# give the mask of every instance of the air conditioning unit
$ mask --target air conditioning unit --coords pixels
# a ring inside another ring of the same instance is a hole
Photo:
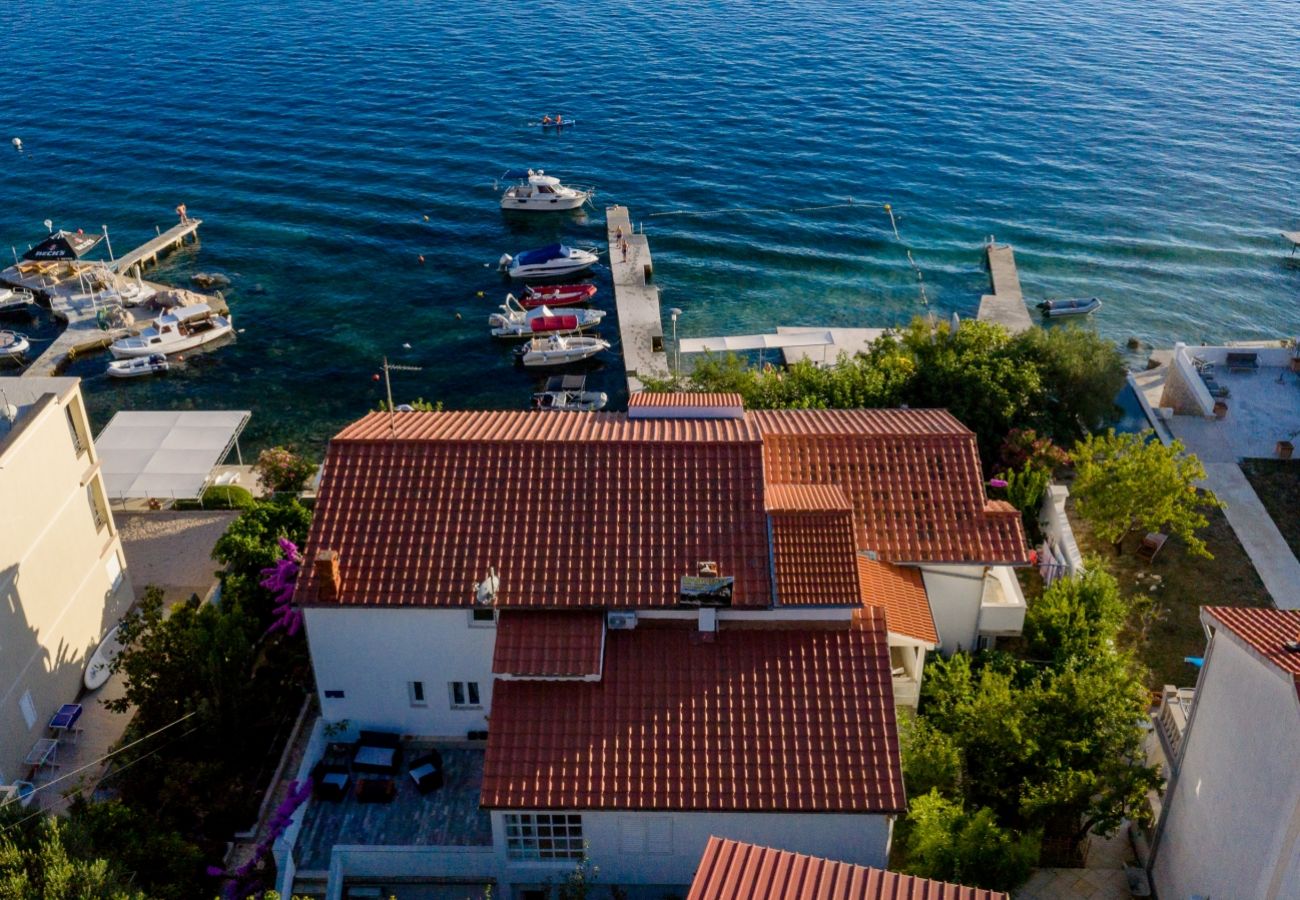
[[[636,628],[637,624],[637,614],[633,611],[611,611],[607,613],[607,627],[611,630],[631,630]]]

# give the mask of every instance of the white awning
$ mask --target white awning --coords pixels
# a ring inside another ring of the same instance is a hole
[[[825,346],[835,343],[831,332],[818,331],[793,334],[763,334],[694,338],[685,338],[680,341],[680,352],[685,353],[718,352],[735,352],[793,347]]]
[[[250,411],[133,411],[116,413],[95,441],[106,491],[110,499],[196,499],[201,496],[213,469],[224,461],[250,417]]]

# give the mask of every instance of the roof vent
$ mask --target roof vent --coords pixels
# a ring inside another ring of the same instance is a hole
[[[651,393],[639,392],[628,397],[628,419],[744,419],[743,399],[739,393]]]
[[[1294,653],[1300,653],[1300,639],[1292,640],[1293,641],[1284,642],[1283,647],[1286,651]]]

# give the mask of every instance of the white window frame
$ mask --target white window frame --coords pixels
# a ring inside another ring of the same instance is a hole
[[[569,862],[583,859],[586,852],[586,843],[583,832],[582,815],[574,813],[507,813],[504,818],[507,852],[508,857],[513,860],[531,860]]]
[[[481,692],[478,682],[470,681],[457,681],[448,683],[449,700],[451,709],[455,710],[462,709],[482,709]]]
[[[425,682],[421,680],[407,681],[408,697],[411,707],[428,707],[428,696],[425,687]]]
[[[98,479],[92,479],[86,486],[87,500],[91,510],[93,519],[97,532],[105,530],[108,524],[108,516],[106,508],[101,502],[101,493],[98,488]]]
[[[84,455],[87,451],[87,441],[84,436],[79,421],[79,411],[74,403],[70,403],[64,406],[66,419],[73,442],[75,453],[78,458]]]

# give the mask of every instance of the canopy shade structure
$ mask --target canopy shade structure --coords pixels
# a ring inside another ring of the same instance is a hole
[[[765,334],[726,336],[697,338],[685,338],[680,341],[680,353],[724,352],[734,352],[801,347],[826,346],[834,343],[834,336],[829,332],[818,331],[812,332],[789,334]]]
[[[251,416],[250,411],[124,411],[115,414],[95,442],[106,491],[110,499],[199,499],[209,480],[212,470],[224,461]]]
[[[23,259],[30,261],[73,261],[79,259],[95,247],[104,238],[102,234],[87,234],[81,231],[71,232],[60,230],[51,234],[40,243],[23,254]]]

